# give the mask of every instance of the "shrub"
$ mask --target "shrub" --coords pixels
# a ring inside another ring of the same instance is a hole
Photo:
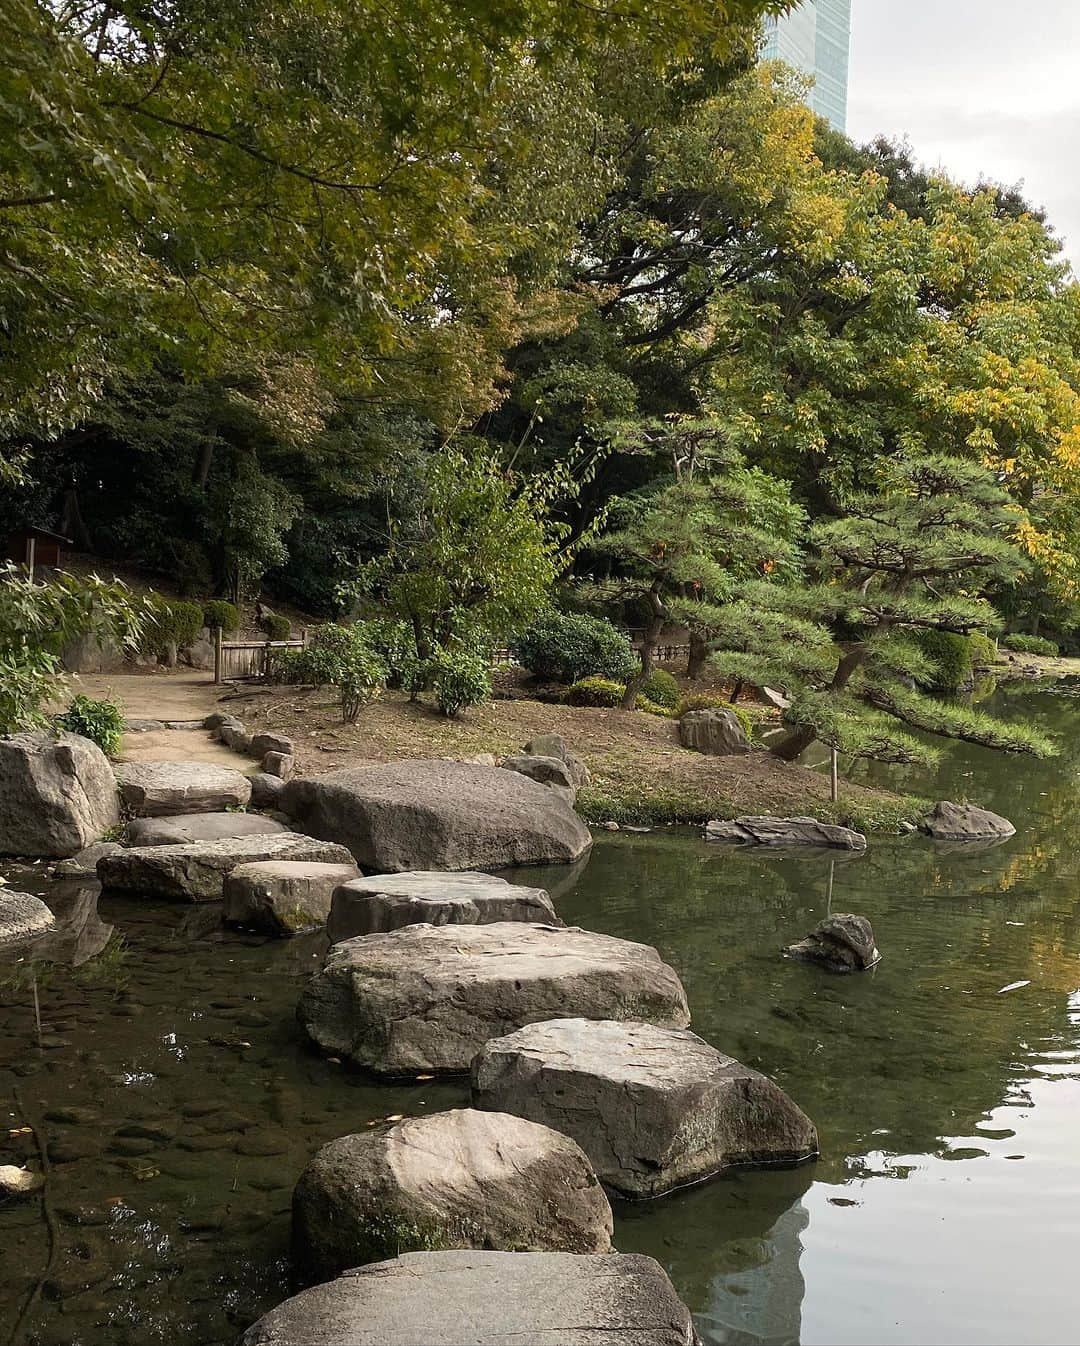
[[[262,627],[270,641],[286,641],[290,639],[292,632],[291,623],[287,617],[276,613],[269,613],[263,618]]]
[[[311,674],[309,651],[305,649],[289,648],[278,648],[267,651],[264,679],[268,683],[296,685],[315,681]]]
[[[733,714],[748,737],[752,736],[755,721],[744,707],[731,703],[727,697],[718,693],[691,693],[681,698],[677,710],[678,717],[695,710],[714,709],[723,709]]]
[[[1001,643],[1009,650],[1016,652],[1049,657],[1055,657],[1060,653],[1057,645],[1046,638],[1018,633],[1011,633],[1004,637]]]
[[[464,708],[485,702],[491,695],[491,673],[489,661],[481,654],[464,650],[441,649],[430,662],[430,678],[437,705],[443,714],[449,717],[457,717]]]
[[[236,631],[240,623],[240,613],[235,605],[225,600],[213,600],[203,605],[203,624],[211,630],[220,629],[227,634]]]
[[[982,669],[992,668],[996,664],[998,657],[998,651],[996,642],[982,631],[974,631],[967,637],[971,651],[973,668]]]
[[[920,650],[933,664],[935,671],[934,675],[927,685],[937,690],[952,692],[969,682],[972,670],[972,649],[967,637],[956,633],[933,629],[926,629],[916,632],[914,639]]]
[[[591,675],[624,682],[632,676],[637,664],[637,658],[627,638],[606,620],[584,614],[568,614],[552,611],[542,614],[514,644],[515,657],[536,678],[571,684]]]
[[[678,718],[677,707],[664,705],[653,701],[643,694],[639,694],[635,702],[636,709],[660,717],[672,719]]]
[[[641,687],[640,694],[653,703],[668,709],[674,709],[678,706],[680,698],[680,690],[676,679],[669,673],[662,669],[655,669]]]
[[[82,736],[96,743],[107,756],[114,757],[120,750],[125,722],[123,708],[120,702],[111,699],[95,700],[80,694],[75,696],[66,710],[56,717],[56,724],[61,728]]]
[[[144,628],[140,649],[145,654],[165,655],[174,648],[181,648],[193,644],[204,624],[203,606],[198,603],[181,600],[169,600],[153,595],[149,603],[149,614]]]
[[[568,689],[567,700],[570,705],[591,707],[614,708],[619,706],[625,693],[625,684],[599,676],[590,676],[577,681]]]

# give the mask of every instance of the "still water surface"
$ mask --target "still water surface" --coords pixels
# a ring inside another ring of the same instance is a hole
[[[1063,756],[1047,765],[956,746],[936,773],[892,773],[889,783],[933,797],[971,797],[1013,818],[1020,834],[994,850],[949,849],[918,837],[875,841],[864,858],[781,857],[709,847],[692,832],[603,836],[580,871],[516,871],[521,882],[546,882],[566,921],[656,945],[685,981],[697,1033],[777,1079],[819,1124],[822,1159],[795,1171],[735,1174],[658,1202],[616,1207],[617,1246],[658,1256],[695,1314],[706,1343],[1061,1343],[1078,1341],[1076,1272],[1080,1235],[1080,707],[1067,684],[1048,689],[1013,687],[995,697],[997,711],[1031,716],[1061,736]],[[40,1298],[20,1329],[20,1340],[45,1346],[187,1346],[231,1342],[240,1328],[289,1293],[289,1202],[292,1186],[315,1147],[374,1118],[461,1105],[466,1092],[458,1082],[376,1086],[309,1053],[292,1018],[299,989],[323,952],[317,938],[273,943],[220,931],[215,910],[98,897],[94,888],[40,886],[73,932],[38,965],[45,1049],[35,1046],[31,988],[12,967],[0,967],[0,1163],[32,1159],[35,1136],[6,1134],[31,1121],[49,1148],[56,1251]],[[830,907],[869,915],[885,959],[873,973],[841,980],[777,956],[828,912]],[[39,1201],[0,1206],[0,1341],[38,1280],[50,1248]],[[14,886],[36,886],[11,870]]]

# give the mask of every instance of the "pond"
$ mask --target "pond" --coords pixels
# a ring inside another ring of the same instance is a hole
[[[737,1173],[660,1201],[616,1206],[617,1247],[654,1254],[668,1270],[708,1343],[1056,1343],[1076,1339],[1073,1272],[1080,1240],[1080,801],[1077,687],[1013,685],[993,697],[997,711],[1031,717],[1062,737],[1063,756],[1046,765],[956,744],[935,773],[890,772],[890,783],[931,797],[972,798],[1013,818],[1020,834],[993,850],[952,849],[917,836],[876,841],[862,858],[779,857],[707,846],[693,831],[601,836],[581,871],[516,871],[516,880],[546,883],[566,921],[654,944],[684,979],[698,1034],[775,1078],[819,1125],[821,1160],[796,1170]],[[0,1164],[33,1159],[39,1138],[51,1157],[49,1213],[55,1247],[42,1292],[17,1330],[18,1341],[51,1346],[202,1346],[224,1342],[290,1292],[288,1252],[290,1189],[316,1147],[377,1117],[459,1106],[467,1095],[461,1082],[377,1085],[309,1052],[292,1016],[300,988],[324,951],[317,937],[277,943],[220,931],[217,910],[97,897],[95,887],[44,885],[11,868],[11,884],[46,893],[70,931],[37,966],[43,1046],[37,1047],[32,990],[24,970],[0,966]],[[844,980],[779,958],[779,948],[806,933],[830,908],[869,915],[885,959],[872,973]],[[50,1259],[50,1232],[38,1201],[0,1205],[0,1324],[9,1331]]]

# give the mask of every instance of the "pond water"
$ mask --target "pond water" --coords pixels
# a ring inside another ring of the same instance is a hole
[[[1020,835],[992,850],[953,849],[916,837],[875,841],[863,858],[781,857],[710,847],[691,831],[601,837],[580,871],[516,871],[514,879],[547,883],[566,921],[654,944],[684,979],[698,1034],[775,1078],[818,1123],[822,1158],[797,1170],[738,1173],[656,1202],[617,1206],[616,1245],[657,1256],[694,1312],[706,1343],[1058,1343],[1077,1340],[1074,1270],[1080,1242],[1080,760],[1078,687],[1011,686],[993,698],[1002,713],[1031,716],[1062,737],[1063,756],[1045,765],[956,745],[936,773],[891,773],[889,783],[933,797],[972,797],[1014,819]],[[287,1294],[290,1189],[314,1148],[375,1118],[461,1105],[467,1092],[459,1082],[376,1085],[308,1052],[292,1015],[301,986],[323,953],[317,937],[275,943],[220,931],[216,910],[98,897],[93,887],[44,885],[11,868],[11,884],[46,893],[70,931],[37,965],[44,1046],[38,1047],[27,970],[0,965],[0,1163],[32,1160],[39,1137],[50,1153],[49,1208],[55,1246],[43,1289],[16,1330],[17,1341],[53,1346],[190,1346],[232,1342],[240,1329]],[[778,948],[809,931],[831,905],[870,916],[884,960],[874,972],[845,980],[779,958]],[[38,1200],[0,1205],[0,1339],[11,1329],[50,1259],[49,1229]]]

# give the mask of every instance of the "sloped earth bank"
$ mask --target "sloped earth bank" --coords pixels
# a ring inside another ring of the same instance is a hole
[[[513,881],[548,888],[564,921],[654,945],[685,982],[696,1034],[775,1079],[818,1125],[822,1159],[796,1170],[733,1174],[654,1202],[616,1205],[615,1246],[658,1257],[709,1343],[1058,1343],[1075,1339],[1074,1264],[1080,1234],[1080,854],[1074,832],[1080,801],[1080,710],[1067,683],[1053,692],[1015,686],[992,708],[1033,717],[1062,736],[1063,758],[1045,765],[958,746],[936,775],[890,774],[894,787],[936,797],[970,797],[1014,820],[1019,833],[995,849],[963,849],[917,837],[874,840],[862,858],[712,849],[692,830],[601,836],[582,868],[514,871]],[[319,937],[264,941],[219,928],[220,909],[105,896],[97,905],[8,868],[12,887],[47,891],[61,921],[79,925],[51,947],[81,964],[38,968],[44,1044],[37,1048],[28,970],[0,965],[0,1163],[36,1162],[34,1128],[50,1154],[49,1207],[58,1239],[52,1264],[40,1197],[0,1205],[0,1320],[7,1336],[43,1273],[45,1285],[15,1337],[37,1346],[232,1346],[242,1329],[290,1294],[288,1248],[290,1190],[317,1147],[374,1119],[465,1105],[466,1081],[378,1084],[310,1052],[295,1021],[296,999],[323,952]],[[868,915],[884,958],[874,972],[841,979],[778,955],[826,915],[831,873],[832,909]]]

